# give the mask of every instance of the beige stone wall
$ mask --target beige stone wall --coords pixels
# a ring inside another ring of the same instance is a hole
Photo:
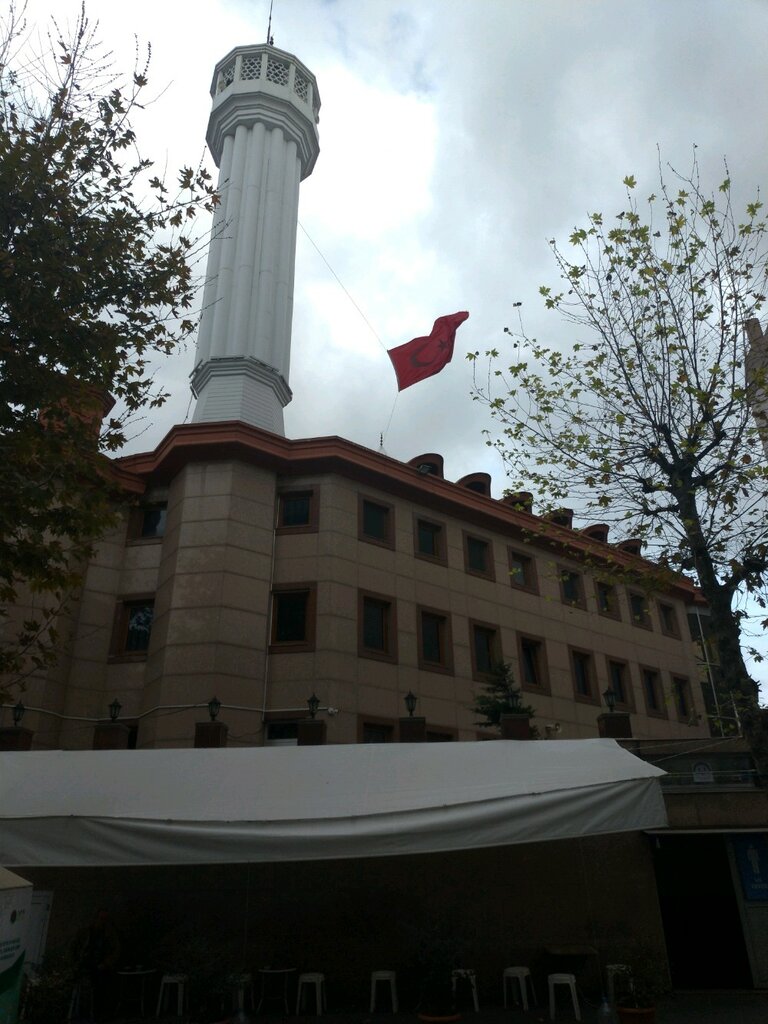
[[[405,712],[403,697],[411,689],[430,730],[470,740],[479,736],[470,705],[483,683],[473,678],[470,623],[475,620],[497,629],[499,658],[511,664],[517,681],[522,678],[518,649],[519,633],[540,638],[546,652],[549,692],[526,692],[540,729],[558,722],[562,739],[595,736],[611,657],[629,663],[633,735],[660,738],[707,736],[706,720],[691,726],[679,721],[670,690],[673,674],[690,679],[694,716],[703,712],[693,645],[689,642],[683,602],[665,598],[674,607],[683,640],[663,635],[657,604],[650,600],[650,630],[632,624],[625,587],[618,585],[621,621],[598,614],[594,581],[584,573],[585,608],[563,604],[558,575],[563,568],[584,569],[540,549],[333,473],[283,477],[243,461],[191,462],[169,482],[149,488],[145,501],[168,501],[166,530],[162,539],[132,539],[127,517],[99,546],[68,629],[70,640],[60,665],[36,681],[25,702],[59,712],[65,720],[39,715],[24,720],[36,732],[35,746],[90,748],[95,720],[106,718],[108,705],[116,697],[123,706],[121,721],[138,724],[138,747],[192,745],[196,721],[207,720],[206,702],[215,694],[225,706],[220,717],[229,727],[229,745],[258,745],[264,741],[262,709],[270,720],[303,716],[311,693],[340,712],[327,720],[327,742],[357,742],[363,721],[393,726]],[[315,644],[313,650],[269,652],[272,588],[305,582],[316,588]],[[397,658],[389,661],[359,655],[359,592],[385,596],[396,610]],[[147,655],[120,656],[114,649],[115,617],[123,601],[154,597],[154,621]],[[442,611],[450,623],[453,664],[451,673],[418,668],[418,607]],[[283,489],[315,491],[319,501],[318,530],[275,533],[277,493]],[[394,547],[367,542],[359,538],[359,495],[393,507]],[[446,563],[438,564],[415,556],[414,533],[419,516],[441,523],[445,531]],[[510,584],[507,548],[510,543],[535,558],[538,594],[518,589]],[[490,543],[493,554],[493,580],[465,571],[465,531]],[[592,654],[593,701],[575,698],[570,648]],[[664,697],[662,715],[649,716],[641,685],[641,665],[658,670]]]
[[[526,694],[524,698],[536,708],[538,724],[560,722],[562,738],[596,736],[600,704],[575,701],[569,646],[593,652],[596,694],[608,687],[607,658],[628,661],[633,693],[633,729],[638,738],[708,735],[707,723],[681,724],[672,702],[671,677],[675,674],[690,680],[696,715],[704,710],[696,679],[698,670],[681,601],[672,600],[683,640],[662,635],[657,606],[650,600],[651,630],[632,625],[625,587],[619,586],[621,622],[598,615],[593,580],[585,576],[586,609],[567,606],[561,601],[558,574],[561,567],[579,568],[527,545],[526,551],[536,557],[539,595],[521,591],[510,586],[507,553],[508,537],[471,527],[469,532],[493,543],[495,582],[465,572],[462,523],[340,477],[292,479],[289,484],[297,489],[318,487],[320,494],[319,532],[277,537],[275,583],[317,580],[317,650],[311,654],[279,653],[270,658],[269,709],[301,707],[314,687],[322,702],[340,708],[340,714],[328,722],[328,742],[355,742],[359,716],[394,720],[405,713],[403,697],[410,689],[420,698],[417,710],[435,730],[458,730],[459,739],[475,739],[478,733],[468,706],[483,684],[471,678],[470,619],[498,626],[503,660],[512,663],[517,680],[521,679],[516,634],[539,636],[545,640],[551,695]],[[360,589],[392,598],[397,608],[398,656],[395,665],[358,656],[358,593]],[[419,670],[417,654],[417,606],[443,609],[451,618],[454,664],[454,675]],[[358,539],[358,494],[395,506],[395,550]],[[414,522],[418,515],[443,522],[447,533],[447,565],[432,564],[414,556]],[[658,669],[665,699],[663,717],[649,717],[641,687],[640,665]]]

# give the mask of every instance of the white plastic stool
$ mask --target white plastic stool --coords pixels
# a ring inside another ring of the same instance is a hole
[[[314,987],[316,1004],[316,1015],[322,1015],[323,1009],[327,1009],[325,986],[325,977],[323,973],[315,972],[299,974],[296,1009],[296,1015],[299,1015],[301,1003],[303,987],[305,986]]]
[[[506,1010],[507,1004],[507,978],[512,981],[517,980],[519,986],[523,1008],[526,1012],[528,1009],[527,986],[529,983],[534,1004],[536,1003],[536,995],[531,973],[529,968],[522,966],[513,966],[505,969],[503,973],[503,997],[504,1007]],[[514,986],[513,988],[513,998],[514,996]]]
[[[464,979],[468,980],[471,988],[475,1012],[479,1012],[479,1003],[476,976],[474,969],[456,969],[452,971],[452,992],[455,998],[457,987],[457,983],[459,979]]]
[[[622,964],[607,964],[606,969],[607,997],[609,1005],[613,1008],[615,1001],[615,979],[617,975],[623,976],[630,980],[631,985],[631,969],[628,965]]]
[[[228,978],[231,994],[233,1009],[244,1012],[245,1008],[246,995],[248,995],[250,1003],[250,1009],[254,1010],[254,1000],[252,974],[248,973],[234,974]]]
[[[576,989],[576,979],[574,974],[566,973],[554,973],[548,975],[549,1007],[550,1019],[555,1020],[555,985],[567,985],[570,990],[573,1006],[576,1021],[581,1021],[580,1009]]]
[[[393,1013],[398,1013],[398,1001],[396,985],[396,972],[388,970],[380,970],[371,972],[371,986],[370,1013],[374,1013],[376,1002],[376,993],[377,983],[382,982],[388,982],[390,986],[390,990],[392,1009]]]
[[[181,1017],[184,1013],[187,991],[188,976],[184,974],[164,974],[162,978],[159,992],[156,1016],[160,1017],[163,1004],[164,996],[170,996],[172,988],[176,986],[176,1015]]]

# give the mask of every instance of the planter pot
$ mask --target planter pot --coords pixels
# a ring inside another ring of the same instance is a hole
[[[616,1011],[620,1024],[655,1024],[656,1020],[656,1008],[652,1007],[638,1008],[617,1006]]]

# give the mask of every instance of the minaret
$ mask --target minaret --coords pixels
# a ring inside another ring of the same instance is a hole
[[[206,139],[219,170],[220,203],[214,218],[192,388],[197,400],[194,422],[238,420],[284,435],[283,410],[292,397],[288,384],[299,185],[312,171],[319,152],[317,126],[320,101],[314,76],[295,56],[269,45],[234,48],[215,68],[211,89],[213,103]]]

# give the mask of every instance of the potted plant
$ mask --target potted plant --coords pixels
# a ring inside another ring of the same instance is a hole
[[[521,690],[516,685],[510,664],[498,664],[493,671],[493,677],[484,687],[484,692],[476,696],[469,709],[482,718],[474,723],[479,726],[492,726],[503,733],[507,732],[510,738],[538,738],[538,730],[529,723],[535,712],[533,707],[522,703]],[[510,730],[509,721],[516,722]]]

